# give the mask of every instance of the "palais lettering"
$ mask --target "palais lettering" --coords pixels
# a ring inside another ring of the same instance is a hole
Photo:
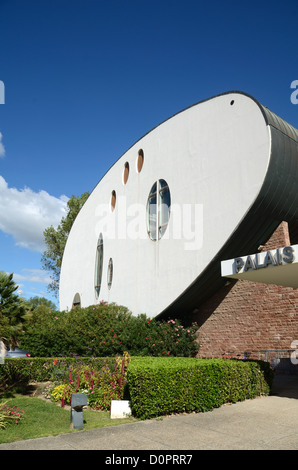
[[[269,267],[293,263],[295,259],[295,251],[293,247],[289,246],[281,249],[272,250],[262,253],[258,253],[254,255],[249,255],[246,257],[239,257],[234,259],[233,268],[234,273],[244,272],[249,271],[256,270]]]

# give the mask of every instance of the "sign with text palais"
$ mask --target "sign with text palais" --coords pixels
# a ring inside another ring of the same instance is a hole
[[[227,260],[221,262],[221,273],[223,277],[246,280],[257,282],[280,285],[298,288],[298,245],[294,245],[249,255],[241,256],[233,259]]]

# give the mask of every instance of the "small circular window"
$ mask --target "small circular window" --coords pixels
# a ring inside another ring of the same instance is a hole
[[[107,279],[108,289],[110,290],[112,285],[113,275],[113,261],[111,257],[109,260],[108,266]]]
[[[142,149],[141,148],[138,152],[137,165],[137,172],[140,173],[142,169],[144,161],[144,153]]]
[[[124,166],[123,173],[123,183],[125,186],[128,180],[129,174],[129,164],[127,161]]]
[[[164,234],[167,228],[170,216],[170,212],[171,200],[170,191],[168,185],[165,180],[161,179],[154,183],[149,194],[147,205],[147,228],[148,234],[151,239],[155,241],[160,239]]]
[[[112,212],[114,211],[116,204],[116,192],[117,191],[113,190],[111,196],[111,208]]]

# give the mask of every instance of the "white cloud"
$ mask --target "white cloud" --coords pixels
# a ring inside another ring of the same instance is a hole
[[[52,280],[50,277],[50,273],[44,270],[40,269],[32,269],[24,268],[18,273],[13,273],[13,280],[18,286],[17,292],[19,296],[26,298],[34,297],[36,296],[41,297],[48,298],[49,294],[45,288]],[[57,301],[52,299],[54,303]],[[6,274],[11,274],[7,272]]]
[[[2,142],[2,134],[0,131],[0,158],[5,156],[5,150],[4,146]]]
[[[17,284],[18,282],[19,287],[23,287],[23,284],[20,284],[20,281],[24,282],[25,281],[33,283],[37,283],[48,284],[52,282],[52,280],[50,277],[48,272],[44,270],[38,269],[31,269],[23,268],[22,270],[23,274],[14,273],[13,278],[13,279]]]
[[[17,245],[34,251],[43,252],[45,248],[43,233],[46,228],[52,225],[56,228],[60,222],[62,217],[65,216],[68,198],[63,195],[57,198],[42,190],[38,192],[34,192],[29,188],[25,188],[21,190],[14,188],[10,188],[4,178],[0,175],[0,228],[4,233],[12,235]]]

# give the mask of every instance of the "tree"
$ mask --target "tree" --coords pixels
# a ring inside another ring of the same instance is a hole
[[[0,340],[4,343],[6,347],[9,346],[12,350],[17,346],[21,332],[23,331],[23,324],[25,320],[25,316],[26,310],[21,298],[14,292],[18,289],[18,285],[13,280],[13,274],[7,274],[1,271],[0,272]]]
[[[23,299],[24,302],[28,311],[33,311],[37,309],[38,307],[43,306],[50,310],[54,311],[58,309],[57,308],[55,304],[51,300],[47,299],[44,297],[34,296],[36,297],[31,297],[28,299]]]
[[[44,233],[46,248],[41,258],[42,268],[50,272],[50,276],[52,280],[48,287],[49,291],[54,293],[57,298],[58,296],[60,273],[63,255],[67,239],[74,221],[83,205],[89,197],[89,192],[85,192],[80,196],[72,196],[67,202],[68,211],[66,216],[62,218],[60,223],[56,229],[52,226],[45,229]]]

